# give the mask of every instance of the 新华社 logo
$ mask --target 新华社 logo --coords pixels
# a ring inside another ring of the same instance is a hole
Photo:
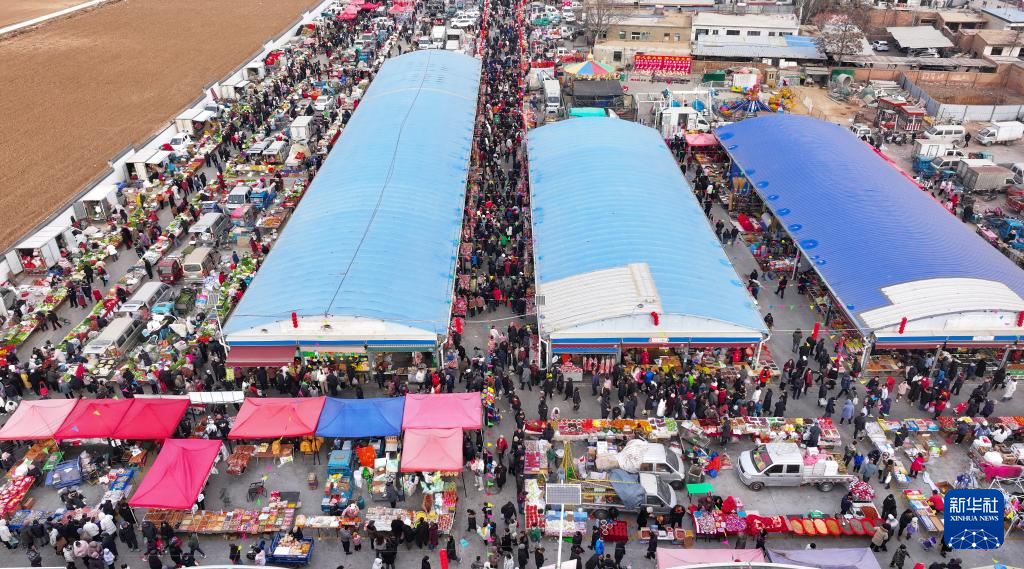
[[[988,550],[1000,548],[1004,540],[1004,516],[1005,500],[1001,491],[993,489],[956,489],[946,493],[943,499],[944,505],[944,540],[948,546],[954,549],[981,549]]]

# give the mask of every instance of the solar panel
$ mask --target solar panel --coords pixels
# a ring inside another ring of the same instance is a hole
[[[547,505],[577,505],[582,503],[582,486],[578,484],[547,484],[545,488],[545,501]]]

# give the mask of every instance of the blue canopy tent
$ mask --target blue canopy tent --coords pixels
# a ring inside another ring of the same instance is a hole
[[[401,435],[405,401],[405,397],[360,399],[341,399],[328,397],[322,411],[316,432],[317,436],[337,438],[359,438]]]

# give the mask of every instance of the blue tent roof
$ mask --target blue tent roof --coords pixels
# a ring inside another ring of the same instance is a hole
[[[361,438],[401,435],[405,401],[405,397],[360,399],[343,399],[327,397],[316,432],[317,436],[339,438]]]
[[[657,131],[631,122],[612,118],[579,118],[543,126],[528,135],[538,298],[541,332],[553,337],[570,335],[581,343],[607,341],[647,343],[654,336],[669,335],[669,341],[687,342],[691,338],[729,337],[755,343],[767,332],[758,312],[722,248],[674,158]],[[654,324],[651,312],[659,313],[659,324]]]
[[[864,334],[896,324],[905,316],[909,320],[933,318],[954,313],[1018,310],[1024,291],[1024,273],[907,177],[844,127],[809,117],[790,115],[768,115],[721,127],[716,131],[724,147],[753,184],[757,192],[795,240]]]
[[[472,57],[440,50],[423,50],[392,59],[383,65],[283,233],[224,329],[230,343],[281,340],[307,341],[313,338],[328,343],[335,338],[390,340],[399,332],[404,337],[426,339],[445,333],[448,324],[479,85],[480,62]],[[291,313],[309,318],[310,331],[292,330]],[[321,323],[334,319],[334,325],[325,332]]]

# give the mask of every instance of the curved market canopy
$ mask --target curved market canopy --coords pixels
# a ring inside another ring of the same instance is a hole
[[[156,440],[167,439],[173,435],[190,403],[189,399],[173,399],[135,398],[120,422],[108,438],[123,440]]]
[[[305,436],[315,434],[326,397],[307,397],[305,398],[246,398],[235,419],[235,423],[228,436],[229,439],[272,439]]]
[[[432,350],[448,327],[479,88],[480,62],[469,56],[441,50],[422,50],[388,60],[381,68],[278,241],[224,328],[229,345],[300,345],[307,349],[344,351],[344,347]],[[293,326],[291,314],[297,315],[298,327]]]
[[[458,428],[448,428],[446,429],[415,429],[406,431],[403,441],[403,448],[400,468],[400,472],[433,472],[437,471],[450,472],[461,471],[464,465],[463,460],[463,431]]]
[[[130,507],[156,508],[178,510],[186,510],[191,508],[205,484],[223,443],[219,441],[199,439],[170,439],[164,442],[163,447],[129,502]]]
[[[1024,309],[1024,272],[949,212],[877,152],[841,126],[805,116],[768,115],[721,127],[716,131],[725,149],[752,183],[756,191],[822,277],[862,335],[876,334],[879,347],[920,347],[952,344],[1010,343],[1024,336],[1024,329],[1016,326],[1017,314]],[[903,336],[897,332],[903,317],[909,319]]]
[[[53,438],[74,408],[78,400],[70,399],[24,401],[23,399],[18,406],[0,430],[0,440],[40,440]]]
[[[440,429],[455,428],[465,430],[474,430],[482,428],[482,401],[480,392],[432,394],[410,394],[406,396],[403,421],[403,428],[407,431],[414,429]]]
[[[111,438],[113,434],[133,404],[134,399],[79,399],[73,409],[64,422],[54,435],[55,439],[74,439]]]
[[[584,349],[593,354],[595,345],[666,343],[758,343],[768,331],[672,155],[657,131],[628,121],[609,118],[577,118],[539,127],[528,134],[535,252],[539,324],[542,335],[551,338],[555,352]]]
[[[339,438],[361,438],[401,435],[405,397],[357,399],[344,399],[329,397],[325,402],[316,432],[317,436]]]

